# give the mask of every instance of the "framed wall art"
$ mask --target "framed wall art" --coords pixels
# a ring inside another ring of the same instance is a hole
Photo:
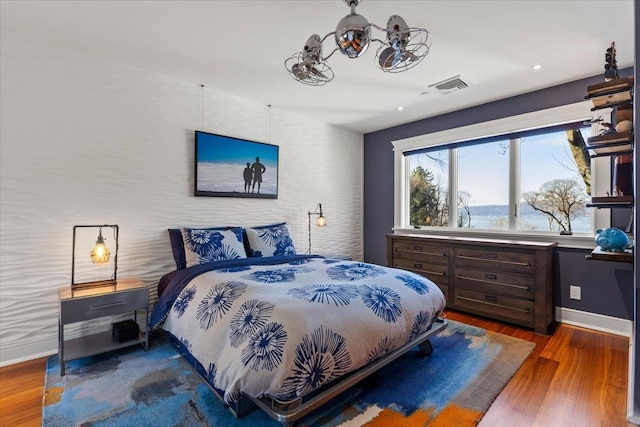
[[[195,196],[232,197],[276,199],[278,194],[278,171],[279,147],[275,145],[204,132],[195,130]]]

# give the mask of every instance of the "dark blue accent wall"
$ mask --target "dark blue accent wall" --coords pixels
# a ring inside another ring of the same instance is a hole
[[[603,74],[462,110],[370,133],[364,136],[364,261],[386,265],[386,240],[385,235],[392,232],[394,205],[394,159],[392,141],[449,129],[574,103],[584,101],[587,86],[602,82]],[[633,319],[633,264],[587,261],[584,257],[591,251],[576,249],[558,249],[555,255],[555,305],[625,319]],[[630,211],[612,213],[613,225],[625,229]],[[582,287],[582,300],[569,300],[569,285],[578,285]],[[620,70],[620,77],[633,76],[633,68]]]
[[[638,237],[640,234],[640,226],[638,223],[638,208],[640,177],[640,150],[638,150],[638,126],[640,126],[640,104],[637,97],[640,96],[640,74],[638,63],[640,56],[640,6],[637,0],[634,3],[635,48],[634,103],[634,120],[636,140],[635,142],[634,163],[634,181],[635,197],[634,220],[634,236]],[[634,324],[632,353],[634,365],[630,365],[630,369],[634,369],[631,381],[630,388],[633,394],[633,421],[638,422],[640,419],[640,347],[637,340],[640,339],[640,321],[639,317],[640,297],[640,279],[638,270],[640,266],[640,256],[636,239],[634,255],[634,264],[635,268],[634,281]]]

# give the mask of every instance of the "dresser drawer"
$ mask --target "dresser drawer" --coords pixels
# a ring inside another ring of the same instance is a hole
[[[437,284],[442,285],[448,285],[449,281],[449,274],[448,272],[449,268],[447,264],[442,265],[438,264],[429,264],[421,261],[417,261],[401,259],[394,259],[393,267],[406,270],[425,276]]]
[[[524,252],[510,251],[492,248],[477,248],[457,247],[454,252],[455,266],[483,269],[490,271],[497,271],[513,272],[523,274],[535,274],[535,254],[528,252]]]
[[[418,243],[398,241],[393,243],[393,255],[394,259],[408,260],[422,262],[432,264],[448,264],[449,260],[449,249],[447,246],[439,245],[434,245],[426,243],[416,242]]]
[[[105,293],[104,295],[93,296],[85,298],[75,298],[61,301],[60,319],[62,324],[66,324],[101,317],[124,313],[125,312],[148,308],[148,288],[141,288],[122,292]]]
[[[534,302],[532,301],[520,299],[483,292],[458,287],[454,287],[454,300],[455,308],[457,308],[496,319],[508,321],[528,326],[533,326],[535,317]]]
[[[455,268],[455,285],[480,291],[490,293],[494,293],[521,298],[534,299],[535,280],[533,276],[527,276],[511,274],[488,270],[477,270],[461,268]]]

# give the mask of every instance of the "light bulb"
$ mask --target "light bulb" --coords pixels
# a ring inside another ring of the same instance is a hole
[[[105,264],[109,261],[110,257],[110,253],[109,249],[105,245],[103,237],[100,230],[98,237],[94,246],[90,253],[90,256],[93,263],[98,264]]]

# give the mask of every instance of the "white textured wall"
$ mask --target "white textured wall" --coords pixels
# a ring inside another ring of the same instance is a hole
[[[224,94],[200,88],[197,82],[185,82],[42,43],[3,31],[0,38],[0,104],[0,185],[0,366],[57,351],[57,289],[70,281],[73,224],[116,224],[120,225],[119,277],[138,276],[149,286],[154,297],[157,280],[174,266],[166,228],[184,225],[258,225],[284,220],[290,224],[295,244],[301,253],[307,249],[307,212],[322,202],[329,227],[312,229],[313,252],[362,258],[362,135],[283,111]],[[196,129],[280,145],[279,195],[277,200],[193,197],[193,134]],[[81,256],[91,248],[77,248]]]

